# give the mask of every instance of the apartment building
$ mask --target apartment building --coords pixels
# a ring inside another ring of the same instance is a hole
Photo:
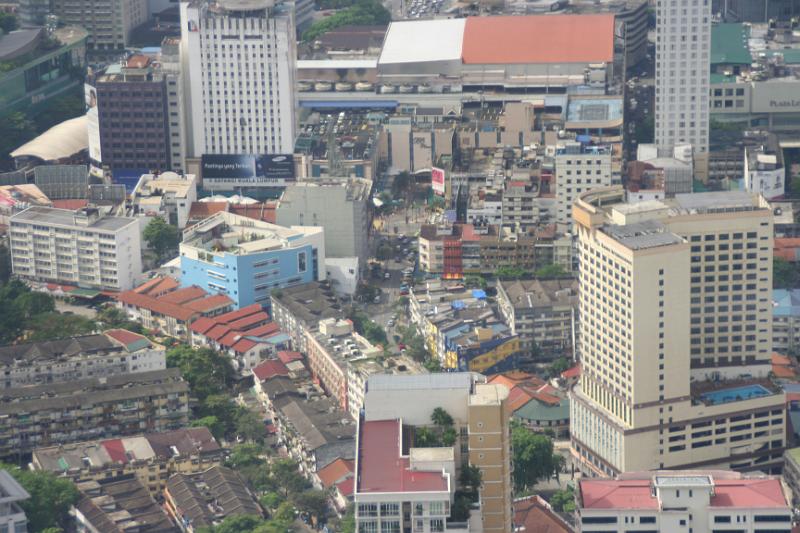
[[[190,136],[189,155],[199,157],[205,154],[291,154],[294,148],[295,134],[295,95],[296,47],[293,2],[267,0],[242,2],[238,0],[197,1],[181,3],[181,54],[188,93],[187,130]]]
[[[748,470],[780,470],[785,437],[784,393],[767,378],[771,369],[772,335],[771,330],[772,244],[772,211],[763,198],[741,191],[676,195],[674,200],[624,204],[622,187],[595,190],[579,198],[574,209],[580,257],[579,293],[581,380],[571,391],[572,454],[583,472],[598,475],[665,468],[717,467]]]
[[[32,452],[34,448],[90,440],[102,437],[118,437],[150,432],[177,429],[188,424],[188,385],[181,377],[177,368],[156,371],[77,380],[69,382],[4,389],[0,394],[0,457],[9,457]]]
[[[87,207],[75,211],[35,206],[12,216],[10,220],[10,248],[12,268],[15,275],[33,282],[73,285],[89,289],[117,291],[130,289],[138,282],[142,272],[140,227],[137,219],[104,215],[99,208]]]
[[[20,507],[19,503],[29,499],[30,495],[26,491],[7,470],[0,470],[0,528],[9,533],[27,533],[27,518],[24,510]]]
[[[711,0],[668,0],[656,4],[656,51],[655,116],[655,141],[660,153],[670,154],[675,146],[687,144],[692,146],[696,160],[707,156],[709,144],[709,96],[710,73],[709,64],[711,41]],[[696,164],[699,170],[705,165]]]
[[[309,333],[313,334],[317,329],[320,321],[330,318],[344,318],[344,313],[341,305],[327,282],[313,282],[279,290],[272,296],[271,309],[273,319],[291,338],[294,349],[303,352],[307,352],[307,338]]]
[[[182,229],[187,225],[192,203],[197,200],[197,189],[198,181],[196,176],[192,174],[178,174],[174,172],[165,172],[158,174],[142,174],[130,197],[128,211],[131,216],[162,217],[165,221]]]
[[[592,146],[573,141],[569,141],[557,145],[555,156],[555,190],[557,202],[556,223],[567,230],[572,229],[572,206],[575,200],[583,193],[599,187],[606,187],[612,185],[612,151],[610,146]]]
[[[497,282],[497,303],[499,312],[513,333],[519,337],[521,351],[531,353],[538,350],[543,360],[572,355],[575,330],[577,324],[578,282],[570,277],[565,279],[501,281]]]
[[[146,0],[53,0],[49,12],[57,16],[61,23],[82,27],[88,31],[87,48],[93,51],[111,53],[124,50],[129,43],[133,29],[147,21],[148,13],[148,5]]]
[[[181,287],[177,279],[167,276],[158,276],[131,290],[120,293],[116,298],[118,308],[124,311],[130,319],[140,324],[146,329],[176,338],[191,341],[191,331],[189,327],[195,320],[205,317],[213,317],[231,310],[234,301],[224,294],[211,294],[198,287]]]
[[[358,359],[373,359],[377,356],[383,354],[383,350],[373,345],[365,338],[355,332],[351,320],[329,318],[320,321],[316,333],[307,333],[307,357],[308,365],[314,379],[318,381],[338,404],[340,409],[349,411],[348,370],[350,361]]]
[[[788,533],[792,531],[792,511],[780,478],[723,471],[703,470],[675,471],[638,472],[622,475],[614,479],[582,479],[577,483],[576,502],[577,532],[627,531],[684,532],[710,533],[726,531]]]
[[[74,482],[96,481],[133,474],[152,496],[159,499],[169,476],[178,473],[193,473],[202,471],[223,461],[223,450],[205,426],[156,433],[150,433],[129,437],[81,442],[56,446],[37,448],[33,451],[31,464],[35,470],[47,471],[70,479]]]
[[[501,224],[505,227],[514,228],[516,232],[525,233],[537,227],[541,220],[541,215],[538,201],[539,191],[528,182],[520,181],[512,181],[507,183],[501,199]]]
[[[506,532],[513,530],[512,515],[509,414],[507,405],[508,389],[501,385],[487,384],[482,375],[469,373],[441,373],[415,376],[377,375],[369,377],[363,415],[359,421],[354,496],[357,529],[385,532],[412,528],[419,532],[476,530]],[[447,523],[461,468],[468,463],[480,469],[483,483],[480,492],[480,519],[474,514],[469,518],[480,523]],[[450,414],[459,437],[454,447],[415,448],[412,436],[405,434],[414,428],[432,426],[431,415],[435,407],[440,407]]]
[[[311,182],[301,182],[287,186],[278,203],[276,210],[276,223],[282,226],[320,226],[324,229],[326,257],[336,258],[345,257],[354,257],[358,258],[360,268],[364,268],[369,254],[368,236],[370,224],[368,203],[372,187],[372,181],[364,179],[351,178],[345,181]]]
[[[225,294],[233,300],[236,309],[257,303],[263,306],[268,306],[271,292],[276,289],[326,279],[324,232],[322,228],[303,226],[284,227],[222,211],[184,230],[180,251],[182,275],[180,283],[184,286],[195,285],[214,293]]]
[[[126,330],[114,329],[101,334],[89,335],[56,340],[0,346],[0,389],[9,389],[32,385],[45,385],[51,383],[61,383],[84,379],[108,377],[121,374],[132,374],[166,369],[165,347],[152,342],[143,336]]]
[[[784,466],[782,474],[786,484],[791,492],[791,503],[796,506],[800,499],[800,448],[795,448],[787,449],[784,454]]]

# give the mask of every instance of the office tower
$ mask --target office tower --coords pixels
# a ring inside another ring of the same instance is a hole
[[[198,0],[181,3],[182,58],[188,98],[188,129],[193,137],[189,150],[194,157],[210,154],[289,154],[293,152],[295,124],[295,76],[296,54],[295,31],[291,4],[272,0],[221,0],[214,2]]]
[[[709,115],[708,104],[710,72],[709,67],[711,0],[660,0],[656,8],[656,86],[655,115],[655,140],[660,152],[671,153],[676,145],[691,144],[696,156],[702,157],[708,152],[709,138]]]
[[[85,28],[89,33],[87,44],[88,49],[92,51],[104,52],[123,51],[128,44],[133,29],[147,21],[147,0],[53,0],[52,5],[53,14],[58,15],[59,22]]]
[[[556,223],[570,231],[572,227],[571,211],[574,201],[583,193],[598,187],[606,187],[612,185],[612,150],[610,146],[590,146],[577,142],[570,141],[556,146],[555,173],[557,208]]]
[[[572,451],[581,469],[590,474],[609,475],[650,469],[712,467],[771,470],[781,465],[785,413],[783,393],[767,378],[771,369],[772,212],[762,197],[743,192],[680,194],[671,200],[624,204],[622,187],[595,190],[579,197],[573,210],[580,258],[579,292],[581,380],[571,391]]]
[[[94,113],[98,120],[89,120],[90,156],[95,167],[115,171],[123,169],[136,170],[143,173],[170,170],[181,171],[183,167],[183,111],[179,94],[180,76],[175,67],[179,62],[172,56],[166,65],[143,55],[133,55],[122,64],[113,64],[87,78],[86,93],[90,119]],[[177,46],[169,46],[168,40],[164,43],[173,53],[177,52]]]
[[[88,207],[74,211],[45,207],[32,207],[11,217],[10,235],[12,268],[15,275],[33,282],[67,284],[89,289],[118,291],[131,289],[142,275],[140,231],[138,219],[133,218],[106,216],[98,208]]]

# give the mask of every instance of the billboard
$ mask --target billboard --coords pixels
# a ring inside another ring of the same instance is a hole
[[[445,171],[442,169],[436,167],[432,167],[431,172],[431,180],[433,192],[437,195],[444,196],[445,192]]]
[[[294,160],[292,154],[255,155],[247,154],[206,154],[201,157],[201,171],[203,182],[217,189],[257,186],[282,186],[295,180],[295,173]]]
[[[99,127],[99,120],[97,104],[97,94],[95,88],[88,84],[84,84],[85,108],[87,118],[88,134],[88,147],[90,160],[93,164],[92,167],[99,167],[102,162],[101,145]]]
[[[800,111],[800,91],[800,84],[796,81],[788,81],[786,82],[757,82],[752,86],[751,113],[795,113]]]

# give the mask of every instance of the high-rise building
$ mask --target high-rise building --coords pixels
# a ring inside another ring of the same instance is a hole
[[[710,54],[711,0],[662,0],[656,4],[656,59],[655,140],[659,150],[670,154],[676,145],[691,144],[697,157],[702,159],[708,151],[709,139],[709,112],[708,103],[710,76],[709,66]]]
[[[771,368],[772,211],[763,198],[742,191],[676,195],[673,200],[623,204],[624,189],[617,187],[596,190],[581,196],[573,209],[580,261],[579,292],[581,380],[571,391],[572,452],[580,468],[590,474],[610,475],[641,470],[708,467],[772,470],[780,467],[785,438],[784,394],[768,378]]]
[[[555,160],[557,211],[556,222],[568,228],[572,227],[571,209],[575,199],[583,193],[596,188],[610,186],[612,182],[612,151],[610,146],[588,146],[578,142],[567,142],[557,146]]]
[[[124,50],[128,43],[133,29],[147,21],[148,11],[147,0],[52,0],[52,13],[58,16],[60,22],[85,28],[89,33],[87,44],[89,50],[107,52]]]
[[[410,519],[414,531],[424,533],[449,530],[454,491],[458,487],[460,470],[469,463],[481,471],[480,508],[480,523],[476,529],[489,533],[513,531],[512,516],[510,442],[508,390],[505,386],[487,383],[479,373],[440,373],[421,375],[373,375],[368,378],[357,443],[355,496],[357,531],[391,532],[406,529],[400,525]],[[414,447],[413,434],[416,428],[432,426],[432,413],[438,406],[452,417],[458,440],[453,446],[437,448]],[[468,529],[462,526],[454,528],[460,531]]]
[[[182,58],[188,95],[188,130],[193,138],[188,151],[197,158],[205,154],[289,154],[293,152],[295,125],[295,84],[296,46],[292,4],[273,0],[196,0],[181,3]]]
[[[89,116],[96,112],[97,121],[89,120],[90,155],[93,165],[113,171],[124,169],[146,172],[150,171],[183,170],[183,111],[179,94],[180,74],[172,68],[179,63],[173,58],[167,66],[144,55],[133,55],[122,64],[113,64],[98,72],[92,74],[87,80],[87,102],[89,106]],[[177,51],[177,46],[171,46],[172,51]]]

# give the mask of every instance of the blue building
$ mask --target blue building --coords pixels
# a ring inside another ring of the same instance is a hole
[[[325,254],[323,228],[294,226],[287,228],[226,212],[219,212],[200,223],[189,228],[183,233],[183,241],[180,246],[181,262],[181,285],[186,286],[196,285],[211,292],[226,294],[235,302],[234,307],[238,308],[257,303],[268,307],[271,290],[325,279]]]

